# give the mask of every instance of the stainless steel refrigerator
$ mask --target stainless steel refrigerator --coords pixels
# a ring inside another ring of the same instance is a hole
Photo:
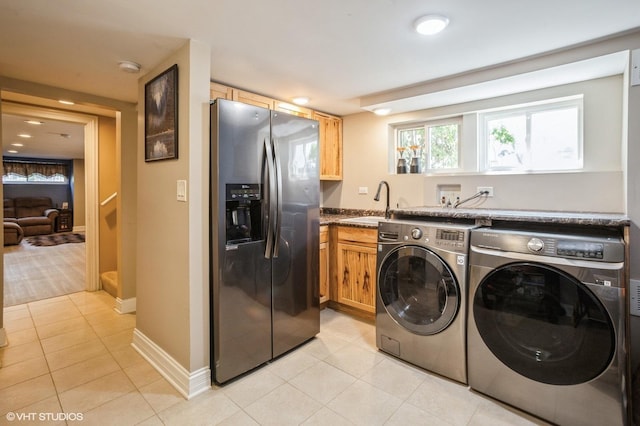
[[[319,204],[318,125],[316,121],[237,102],[219,99],[211,105],[211,201],[210,221],[211,237],[211,359],[213,381],[221,384],[268,362],[314,337],[319,331]]]

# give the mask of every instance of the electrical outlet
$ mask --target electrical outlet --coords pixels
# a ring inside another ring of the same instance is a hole
[[[363,195],[369,194],[368,193],[368,187],[359,187],[358,190],[358,194]]]
[[[477,187],[477,192],[484,192],[484,191],[488,192],[487,197],[493,197],[494,195],[494,188],[492,187]]]

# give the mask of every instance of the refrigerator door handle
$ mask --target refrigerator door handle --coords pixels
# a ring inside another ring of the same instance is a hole
[[[263,207],[263,228],[266,233],[266,238],[265,251],[264,255],[267,259],[272,258],[274,247],[274,219],[276,206],[274,202],[275,196],[276,186],[274,178],[274,170],[273,153],[270,141],[266,139],[264,140],[263,161],[263,188],[264,192]]]
[[[277,191],[276,200],[276,210],[274,234],[274,248],[273,257],[277,258],[279,254],[279,250],[282,224],[282,213],[283,209],[282,204],[282,200],[283,196],[282,191],[282,169],[276,141],[272,140],[273,151],[275,163],[275,171]]]

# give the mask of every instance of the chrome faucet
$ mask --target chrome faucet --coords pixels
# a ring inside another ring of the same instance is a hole
[[[380,194],[383,184],[386,186],[386,193],[387,197],[386,198],[385,219],[389,219],[390,217],[390,209],[389,204],[390,194],[389,185],[386,181],[382,180],[379,184],[376,194],[374,198],[374,201],[379,201],[380,199]]]

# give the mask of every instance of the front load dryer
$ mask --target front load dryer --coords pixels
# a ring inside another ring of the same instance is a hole
[[[628,344],[626,340],[627,304],[625,296],[626,281],[624,277],[625,243],[618,234],[570,230],[560,231],[509,229],[477,229],[472,231],[470,253],[468,334],[469,384],[471,388],[556,424],[566,426],[607,425],[628,425],[627,400],[629,382],[627,358]]]
[[[376,342],[379,349],[396,357],[422,368],[465,384],[467,380],[465,338],[466,287],[469,232],[475,225],[393,220],[379,223],[378,235],[376,315]]]

